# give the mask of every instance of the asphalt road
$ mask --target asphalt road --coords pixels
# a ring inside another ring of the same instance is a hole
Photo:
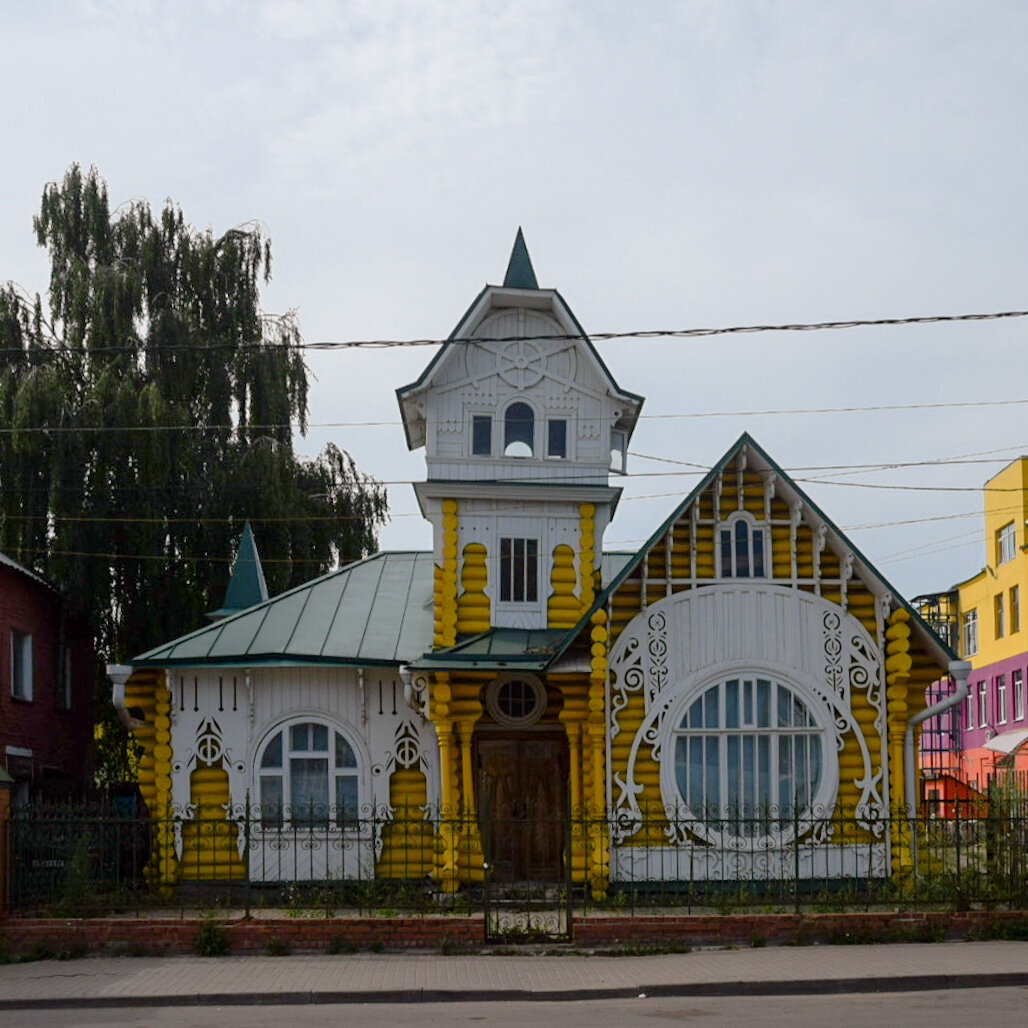
[[[628,1028],[633,1025],[744,1026],[750,1028],[777,1026],[792,1028],[843,1028],[873,1024],[878,1028],[920,1028],[965,1028],[987,1017],[988,1024],[1013,1025],[1025,1023],[1028,987],[949,990],[937,993],[922,992],[790,997],[673,999],[640,997],[636,999],[549,1003],[444,1003],[218,1007],[207,1009],[195,1007],[176,1008],[6,1011],[1,1015],[4,1028],[68,1028],[140,1026],[147,1028],[283,1028],[315,1028],[353,1025],[363,1027],[417,1025],[421,1028],[454,1028],[484,1024],[501,1028],[538,1028],[554,1024],[564,1028]]]

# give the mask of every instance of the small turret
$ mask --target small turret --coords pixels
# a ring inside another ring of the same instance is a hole
[[[250,524],[247,520],[244,526],[222,606],[204,615],[211,621],[216,621],[240,612],[268,599],[268,591],[259,555]]]

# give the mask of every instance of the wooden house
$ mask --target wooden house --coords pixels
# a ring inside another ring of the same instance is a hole
[[[445,891],[480,882],[487,873],[520,881],[568,876],[600,895],[616,882],[889,876],[911,856],[889,813],[904,812],[913,788],[912,739],[929,683],[946,675],[954,655],[750,435],[741,436],[637,553],[604,554],[603,535],[617,508],[628,445],[644,401],[617,384],[559,291],[539,288],[520,231],[502,285],[484,287],[419,379],[397,391],[408,447],[425,449],[427,473],[415,492],[434,533],[432,552],[379,553],[270,600],[259,591],[256,548],[247,533],[234,574],[251,580],[213,624],[151,650],[114,672],[121,704],[146,749],[140,782],[152,811],[173,816],[175,826],[161,840],[159,873],[166,881],[244,876],[269,881],[332,877],[429,878]],[[197,827],[246,807],[247,846],[239,844],[238,819],[219,833]],[[305,850],[281,847],[282,831],[291,828],[312,840]]]

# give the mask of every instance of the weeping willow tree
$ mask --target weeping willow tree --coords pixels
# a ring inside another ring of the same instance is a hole
[[[56,581],[95,626],[99,651],[109,660],[121,660],[202,624],[202,612],[219,606],[244,518],[252,521],[272,593],[374,550],[387,507],[383,488],[358,471],[349,455],[331,445],[312,461],[294,453],[292,427],[306,431],[308,380],[294,318],[267,318],[260,309],[259,287],[271,277],[271,246],[260,226],[250,225],[218,236],[192,228],[171,200],[156,214],[146,201],[132,201],[111,212],[105,183],[97,173],[71,166],[62,183],[47,185],[34,224],[37,241],[49,254],[51,273],[46,303],[9,284],[0,289],[0,550]]]

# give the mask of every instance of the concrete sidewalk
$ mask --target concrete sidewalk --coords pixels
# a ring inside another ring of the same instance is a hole
[[[1028,942],[993,941],[916,944],[793,947],[734,950],[706,950],[683,954],[632,957],[570,956],[310,955],[295,957],[237,956],[232,957],[90,958],[0,966],[0,1009],[335,1003],[531,1000],[577,1000],[655,996],[777,995],[929,990],[1028,985]]]

